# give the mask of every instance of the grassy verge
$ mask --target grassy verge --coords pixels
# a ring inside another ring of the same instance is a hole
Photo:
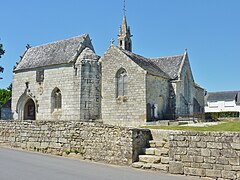
[[[236,132],[240,132],[240,122],[224,122],[217,125],[207,126],[203,127],[187,126],[145,126],[142,128],[154,129],[158,129],[173,130],[177,130],[194,131],[225,131]]]

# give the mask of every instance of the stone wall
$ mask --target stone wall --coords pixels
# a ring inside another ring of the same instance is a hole
[[[146,75],[144,70],[136,64],[126,55],[115,46],[111,46],[110,48],[104,55],[100,60],[102,64],[102,118],[104,123],[117,125],[132,126],[136,127],[145,123],[146,121],[146,88],[145,79]],[[127,95],[123,97],[117,97],[116,90],[116,75],[119,69],[125,68],[128,78]]]
[[[12,102],[12,109],[14,116],[12,117],[16,120],[30,119],[25,117],[24,114],[27,114],[27,108],[25,106],[28,100],[34,100],[36,118],[30,118],[32,119],[43,120],[79,120],[100,119],[100,113],[101,104],[100,97],[100,67],[98,62],[99,56],[96,55],[94,51],[87,47],[86,47],[77,58],[75,63],[55,65],[45,67],[41,67],[24,70],[14,71],[13,86],[12,95],[13,93]],[[57,109],[54,109],[54,96],[53,91],[59,89],[61,93],[62,101],[61,108]],[[38,77],[42,78],[37,81]],[[40,72],[41,76],[39,76]]]
[[[169,84],[168,80],[161,77],[155,76],[148,74],[146,77],[146,86],[147,90],[146,94],[147,98],[147,103],[150,109],[150,112],[148,109],[148,113],[150,113],[148,116],[149,117],[148,120],[159,119],[163,119],[165,118],[167,114],[167,110],[169,98]],[[154,108],[154,113],[153,110],[153,106]]]
[[[5,145],[13,147],[53,154],[58,155],[66,155],[71,152],[73,152],[78,158],[87,159],[95,161],[121,165],[129,165],[138,159],[138,155],[147,144],[148,140],[152,137],[149,130],[144,130],[134,129],[104,125],[100,123],[93,123],[70,121],[0,121],[0,145]]]
[[[170,155],[169,172],[175,174],[181,174],[197,176],[214,178],[215,179],[219,178],[228,179],[236,179],[240,178],[240,133],[222,132],[175,132],[170,134]]]
[[[81,120],[95,120],[100,118],[101,102],[101,96],[100,89],[101,91],[100,78],[100,65],[98,61],[99,60],[99,56],[97,56],[94,52],[94,51],[89,48],[85,48],[78,58],[75,64],[75,68],[76,67],[81,78],[80,79],[80,102],[80,114]]]
[[[204,105],[205,107],[204,102],[204,98],[205,90],[197,85],[196,85],[194,89],[195,89],[194,92],[195,90],[194,97],[196,99],[200,106],[200,110],[202,110],[199,112],[204,112]]]
[[[13,118],[17,120],[23,119],[24,110],[24,106],[27,100],[30,98],[35,102],[36,110],[36,119],[53,120],[59,119],[60,120],[76,120],[80,119],[80,77],[75,75],[75,71],[73,65],[69,63],[69,65],[50,67],[44,68],[44,78],[43,82],[36,82],[36,73],[37,69],[33,69],[25,72],[18,72],[14,73],[13,81],[12,98],[12,110],[14,115]],[[55,88],[59,88],[61,92],[62,98],[62,110],[57,112],[52,112],[52,93]],[[28,87],[26,86],[26,82],[28,83]]]
[[[193,113],[193,105],[192,107],[195,87],[194,81],[191,69],[190,64],[188,57],[187,56],[183,64],[179,79],[180,81],[181,82],[177,83],[178,86],[176,91],[177,97],[177,101],[176,106],[177,104],[176,111],[177,109],[177,114],[181,115],[191,114]],[[185,97],[185,92],[184,94],[185,88],[188,88],[188,97]],[[188,82],[187,83],[184,81],[188,80]],[[185,87],[185,85],[186,84],[189,86]],[[187,79],[184,78],[187,77]],[[189,105],[190,103],[190,107]]]
[[[129,165],[136,161],[140,160],[138,155],[148,152],[153,155],[139,156],[143,158],[153,158],[153,156],[159,156],[158,161],[152,163],[144,163],[137,167],[150,168],[160,170],[174,174],[181,174],[194,176],[207,177],[217,179],[240,179],[240,133],[228,132],[193,132],[156,130],[136,129],[120,127],[99,123],[68,121],[0,121],[0,145],[6,145],[8,146],[58,155],[74,154],[78,158],[119,165]]]

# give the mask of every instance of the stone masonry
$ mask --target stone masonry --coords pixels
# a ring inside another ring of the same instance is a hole
[[[0,121],[0,145],[2,145],[34,151],[36,151],[58,155],[62,155],[73,154],[77,157],[83,159],[87,159],[99,162],[121,165],[129,165],[136,161],[139,153],[151,137],[149,130],[140,129],[134,129],[104,125],[100,123],[81,122],[71,121]]]
[[[158,170],[169,173],[211,178],[214,179],[240,179],[240,133],[222,132],[190,132],[158,130],[151,130],[153,140],[149,141],[149,145],[143,149],[142,155],[139,155],[139,162],[135,162],[132,166],[136,168],[140,168]]]
[[[84,121],[100,119],[101,102],[100,87],[100,65],[98,62],[99,58],[96,54],[92,45],[90,37],[87,35],[83,35],[30,48],[27,49],[14,69],[12,96],[12,105],[13,119],[18,120],[29,120],[29,118],[24,116],[30,112],[26,105],[29,100],[34,101],[34,111],[35,117],[31,119],[42,120],[80,120]],[[61,107],[57,111],[54,105],[54,98],[53,91],[58,88],[61,93]]]
[[[158,170],[169,173],[187,175],[217,179],[240,179],[240,133],[234,132],[195,132],[156,130],[136,129],[113,126],[94,122],[58,121],[59,122],[49,121],[0,121],[0,146],[8,146],[58,155],[69,156],[73,155],[78,158],[119,165],[131,165],[133,162],[133,167]]]
[[[128,126],[138,126],[146,121],[146,95],[145,72],[142,68],[135,64],[115,46],[111,46],[109,51],[106,52],[102,58],[102,118],[103,122],[107,124],[123,125]],[[128,76],[128,94],[125,99],[116,97],[116,74],[120,68],[124,68],[127,72]]]
[[[240,152],[240,133],[220,132],[176,132],[170,134],[170,158],[169,173],[190,175],[204,177],[208,177],[216,179],[240,179],[240,158],[239,160]]]
[[[80,119],[80,93],[75,93],[80,91],[80,80],[79,76],[74,76],[74,69],[72,65],[65,66],[55,67],[49,67],[44,69],[44,82],[40,83],[36,82],[36,70],[33,70],[22,73],[17,73],[14,75],[13,82],[12,105],[12,110],[14,114],[14,119],[23,119],[23,117],[20,117],[21,111],[24,107],[25,99],[28,99],[30,96],[36,103],[36,119],[55,120],[57,119],[62,120],[76,120]],[[52,102],[51,101],[51,94],[54,88],[58,87],[62,93],[62,111],[56,112],[52,112],[51,109]],[[28,82],[28,89],[26,86],[25,82]]]
[[[152,140],[149,141],[149,146],[146,147],[141,150],[143,150],[141,154],[140,156],[139,154],[139,161],[132,164],[132,167],[139,168],[156,170],[164,172],[169,172],[169,131],[157,130],[151,130]]]
[[[165,79],[161,77],[155,76],[149,74],[146,76],[147,100],[147,104],[154,105],[151,108],[149,113],[146,113],[149,115],[148,120],[161,119],[165,119],[168,112],[168,103],[165,103],[169,101],[169,84],[168,79]],[[148,108],[147,111],[149,111]],[[153,108],[154,106],[154,110]]]
[[[130,127],[138,127],[143,125],[148,121],[168,119],[174,119],[187,117],[196,113],[203,114],[203,105],[204,89],[194,82],[187,51],[180,55],[152,58],[147,58],[132,52],[132,45],[130,28],[127,24],[126,16],[125,15],[119,32],[118,47],[111,43],[109,48],[102,57],[98,56],[95,52],[90,36],[86,34],[57,41],[33,47],[28,46],[13,70],[12,111],[14,120],[48,120],[55,121],[59,120],[76,121],[89,121],[100,120],[105,124],[118,125]]]

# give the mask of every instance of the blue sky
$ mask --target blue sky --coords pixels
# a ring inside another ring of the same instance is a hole
[[[126,0],[127,18],[128,23],[131,27],[133,46],[133,52],[146,57],[153,57],[168,56],[182,54],[186,47],[188,50],[189,56],[193,74],[195,81],[208,91],[240,90],[240,28],[240,0],[234,0],[141,0]],[[15,64],[23,53],[27,44],[34,46],[79,35],[86,33],[90,34],[93,44],[98,55],[103,55],[110,45],[110,40],[114,38],[116,44],[118,29],[123,19],[123,0],[42,0],[40,1],[28,0],[21,1],[17,0],[5,0],[0,3],[1,20],[0,27],[0,37],[6,51],[5,55],[0,60],[0,65],[5,68],[4,73],[0,74],[3,78],[0,82],[0,88],[4,88],[8,86],[12,80],[12,69]]]

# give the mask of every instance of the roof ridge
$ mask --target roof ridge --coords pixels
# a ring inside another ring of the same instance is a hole
[[[142,57],[146,59],[151,59],[149,60],[155,59],[164,58],[173,57],[177,57],[184,56],[184,54],[175,55],[171,56],[167,56],[157,57],[145,57],[141,55],[135,53],[122,49],[120,49],[120,48],[116,46],[118,48],[124,52],[125,51],[128,53],[130,53],[134,55],[136,55]]]
[[[127,53],[135,55],[141,57],[145,59],[149,59],[141,55],[128,51],[120,48],[116,46],[118,48],[124,53],[126,54]]]
[[[225,91],[219,91],[215,92],[217,91],[213,92],[207,92],[210,93],[218,93],[231,92],[240,92],[240,90],[227,90]]]
[[[28,49],[37,48],[43,46],[54,44],[65,41],[79,37],[86,37],[89,35],[87,34],[83,34],[81,35],[75,36],[67,38],[61,40],[57,40],[50,42],[42,44],[35,46],[34,46]]]
[[[149,65],[150,65],[156,70],[161,72],[159,73],[163,73],[162,74],[161,76],[166,78],[170,78],[170,76],[165,72],[154,62],[150,60],[150,59],[140,55],[133,53],[129,51],[127,51],[123,49],[119,48],[120,52],[121,51],[127,56],[135,62],[136,61],[132,59],[131,55],[134,56],[136,56],[140,61],[144,61],[145,63],[149,63]],[[150,74],[151,72],[147,70]],[[139,65],[140,67],[142,66],[140,65]]]
[[[176,57],[184,56],[184,54],[178,54],[180,55],[167,56],[158,57],[150,58],[148,59],[156,59],[163,58]]]

